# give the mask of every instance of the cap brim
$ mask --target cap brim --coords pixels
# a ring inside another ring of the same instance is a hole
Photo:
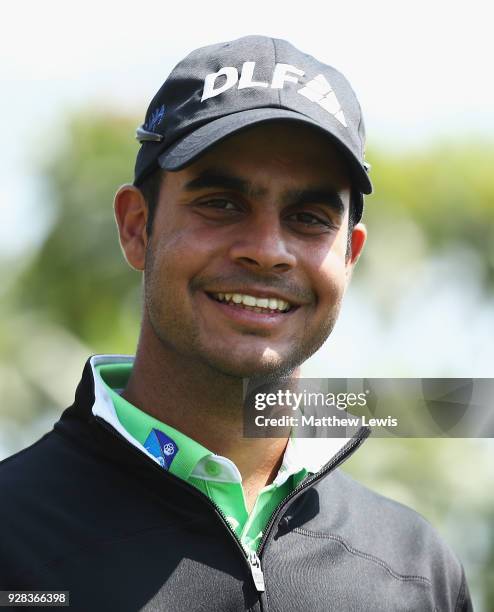
[[[330,138],[333,143],[341,152],[348,162],[352,177],[352,183],[364,194],[370,194],[372,190],[372,185],[367,172],[362,163],[345,143],[334,133],[323,127],[319,123],[300,113],[284,109],[272,108],[258,108],[227,115],[203,125],[173,144],[159,156],[158,160],[161,167],[166,170],[173,171],[180,170],[193,162],[215,145],[224,139],[244,129],[273,120],[284,120],[312,126]]]

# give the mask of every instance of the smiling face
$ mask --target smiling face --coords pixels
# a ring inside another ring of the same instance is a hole
[[[345,165],[327,138],[307,127],[274,123],[249,129],[225,140],[185,169],[167,173],[160,192],[151,235],[145,245],[145,256],[125,233],[125,219],[120,219],[116,204],[122,244],[131,265],[145,271],[145,310],[143,324],[148,326],[166,352],[204,363],[218,372],[237,377],[289,373],[317,350],[332,331],[351,272],[365,241],[365,227],[360,223],[352,230],[352,255],[346,258],[350,186]],[[128,193],[121,195],[121,201],[133,199]]]

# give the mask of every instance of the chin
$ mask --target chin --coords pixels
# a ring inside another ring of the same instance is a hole
[[[225,354],[219,358],[218,353],[207,360],[210,366],[225,375],[240,379],[263,378],[269,379],[274,378],[285,377],[291,374],[300,364],[298,360],[284,358],[274,351],[266,351],[263,355],[247,358],[237,358]]]

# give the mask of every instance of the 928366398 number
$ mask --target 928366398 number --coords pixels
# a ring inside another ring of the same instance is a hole
[[[0,607],[5,606],[17,607],[28,606],[69,606],[69,591],[0,591]]]

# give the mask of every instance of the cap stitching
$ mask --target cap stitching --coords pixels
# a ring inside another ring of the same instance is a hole
[[[359,108],[359,123],[357,129],[357,134],[359,138],[360,142],[361,158],[364,159],[365,148],[365,144],[361,136],[360,129],[362,123],[363,117],[362,111],[359,100],[358,99],[356,95],[355,96],[356,100],[358,108]]]
[[[274,62],[275,67],[277,63],[277,57],[275,40],[273,38],[269,39],[271,40],[273,46]],[[278,104],[280,108],[282,108],[281,97],[281,89],[278,89]]]

